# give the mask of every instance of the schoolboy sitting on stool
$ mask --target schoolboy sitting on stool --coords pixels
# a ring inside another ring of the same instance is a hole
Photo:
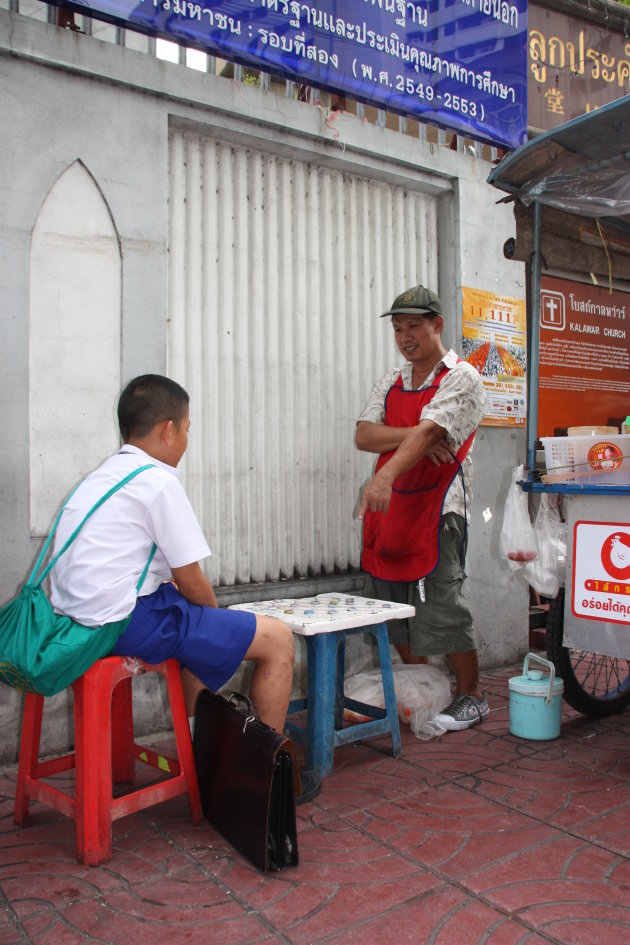
[[[204,687],[216,690],[229,680],[243,659],[255,662],[250,694],[262,720],[280,732],[284,726],[292,684],[294,651],[292,631],[282,621],[241,611],[218,609],[214,591],[198,563],[211,553],[189,501],[179,481],[177,467],[187,447],[189,423],[189,396],[181,386],[166,377],[151,374],[132,379],[121,395],[117,409],[123,447],[83,481],[67,503],[56,532],[55,551],[61,547],[100,496],[135,469],[150,463],[153,467],[138,474],[110,498],[88,520],[67,552],[60,558],[51,575],[51,600],[54,610],[92,628],[131,617],[112,652],[117,655],[135,657],[154,664],[174,657],[182,666],[182,682],[189,717],[194,715],[197,694]],[[136,594],[136,586],[155,543],[156,548],[139,598]]]

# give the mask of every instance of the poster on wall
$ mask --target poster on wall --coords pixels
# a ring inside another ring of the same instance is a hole
[[[630,411],[630,294],[590,284],[543,276],[541,280],[538,422],[538,437],[563,435],[569,426],[602,425],[619,426]]]
[[[145,33],[177,41],[225,59],[338,94],[349,94],[358,100],[446,127],[468,136],[512,150],[527,140],[527,0],[422,0],[408,3],[401,0],[319,0],[307,4],[282,0],[208,0],[200,4],[178,0],[46,0],[55,5]]]
[[[482,379],[486,396],[486,411],[481,424],[499,426],[524,426],[526,419],[526,304],[524,300],[468,287],[463,287],[463,354],[466,360],[478,370]]]

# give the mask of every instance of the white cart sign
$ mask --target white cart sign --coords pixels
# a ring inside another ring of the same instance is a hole
[[[574,547],[572,601],[572,612],[576,617],[630,625],[630,523],[577,521],[574,528]]]

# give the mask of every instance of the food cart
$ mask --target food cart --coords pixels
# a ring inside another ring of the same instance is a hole
[[[630,95],[537,136],[505,158],[492,170],[487,182],[509,195],[501,199],[514,202],[517,236],[504,244],[504,256],[526,263],[527,284],[528,370],[527,473],[521,487],[529,493],[548,493],[560,496],[567,527],[567,560],[565,586],[550,604],[546,636],[547,653],[564,681],[565,698],[575,709],[596,718],[621,710],[630,700],[630,437],[610,433],[621,425],[630,411],[630,294]],[[545,469],[542,462],[541,439],[544,447]]]

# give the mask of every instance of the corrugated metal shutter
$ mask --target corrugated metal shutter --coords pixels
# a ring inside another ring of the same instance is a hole
[[[170,233],[168,370],[191,394],[191,430],[182,479],[214,552],[206,567],[212,583],[228,585],[344,571],[360,564],[360,526],[352,517],[357,495],[372,466],[372,458],[356,451],[353,442],[355,421],[378,375],[397,362],[389,325],[377,317],[399,291],[418,282],[437,286],[437,229],[435,197],[312,164],[240,147],[174,128],[170,140]]]

